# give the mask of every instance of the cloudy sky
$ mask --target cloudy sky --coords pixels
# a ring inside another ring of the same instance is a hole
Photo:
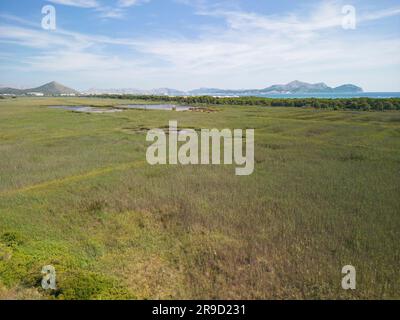
[[[0,85],[10,85],[20,87],[32,87],[54,80],[77,89],[100,88],[147,88],[167,87],[181,89],[191,89],[199,87],[240,88],[263,88],[275,83],[286,83],[296,79],[309,82],[324,82],[332,86],[348,83],[360,85],[367,91],[400,91],[400,0],[352,0],[312,1],[282,0],[278,1],[260,0],[83,0],[0,0]],[[56,14],[56,30],[42,29],[42,8],[47,5],[54,6]],[[342,10],[344,5],[352,5],[356,10],[356,29],[347,29],[342,26],[345,15]]]

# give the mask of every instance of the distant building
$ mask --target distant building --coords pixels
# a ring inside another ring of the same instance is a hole
[[[28,92],[27,95],[32,96],[44,96],[44,93],[38,92]]]

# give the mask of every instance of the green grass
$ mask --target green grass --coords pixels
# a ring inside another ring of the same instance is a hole
[[[0,100],[0,298],[107,299],[209,298],[258,299],[272,298],[319,299],[353,299],[400,298],[399,270],[400,252],[400,112],[363,112],[236,106],[213,107],[217,112],[208,113],[131,110],[112,114],[85,114],[46,108],[55,104],[109,106],[133,101],[80,98],[19,98]],[[145,160],[147,144],[143,128],[166,127],[169,120],[177,120],[181,128],[255,128],[255,172],[249,177],[235,177],[234,166],[148,166]],[[47,293],[41,289],[41,267],[52,264],[57,271],[57,291]],[[357,270],[357,290],[349,292],[341,288],[342,266],[353,264]]]

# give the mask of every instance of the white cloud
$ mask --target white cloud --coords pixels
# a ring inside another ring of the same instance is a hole
[[[94,8],[99,6],[99,3],[95,0],[48,0],[48,1],[56,4],[60,4],[62,5],[79,7],[86,8]]]
[[[95,10],[99,12],[100,12],[99,17],[103,18],[118,19],[122,18],[125,16],[125,12],[124,10],[120,8],[106,7],[99,7]]]
[[[150,2],[150,0],[119,0],[118,2],[118,6],[121,7],[126,8],[124,7],[129,7],[137,5],[144,3]]]
[[[112,6],[97,6],[96,11],[100,12],[99,16],[100,18],[111,19],[120,19],[125,17],[127,12],[127,8],[128,8],[132,6],[138,5],[150,2],[150,0],[119,0],[116,7]]]
[[[53,33],[43,32],[43,30],[37,29],[33,29],[16,26],[0,25],[0,42],[7,43],[12,43],[16,45],[25,46],[38,49],[47,49],[53,47],[84,47],[85,43],[77,39],[73,43],[69,38]]]
[[[278,66],[290,68],[307,64],[313,65],[322,64],[317,66],[322,69],[330,65],[326,61],[339,60],[348,61],[350,56],[358,63],[363,60],[362,56],[369,51],[368,55],[375,53],[385,59],[387,63],[396,60],[395,56],[390,56],[393,52],[392,48],[398,48],[398,38],[393,42],[371,38],[359,39],[362,45],[356,46],[346,38],[345,30],[341,29],[342,18],[340,8],[331,3],[326,3],[314,10],[308,18],[302,19],[295,15],[289,15],[285,17],[264,16],[252,13],[233,11],[212,11],[208,12],[204,10],[199,14],[223,17],[229,25],[227,29],[216,29],[214,33],[210,32],[197,40],[188,39],[166,40],[160,39],[146,40],[139,44],[139,48],[144,52],[159,56],[181,69],[200,73],[221,70],[233,70],[239,68],[246,70],[252,68],[263,70]],[[392,14],[396,9],[381,14],[377,12],[375,16],[383,17]],[[360,17],[360,22],[370,20],[372,17]],[[390,55],[384,55],[387,51]],[[388,47],[391,43],[393,47]]]
[[[139,1],[137,0],[119,0],[118,3],[119,6],[122,7],[129,7],[135,5],[137,5]]]
[[[126,8],[137,5],[149,2],[151,0],[119,0],[115,6],[110,5],[108,6],[101,5],[98,1],[94,0],[48,0],[53,3],[69,6],[72,6],[84,8],[92,8],[99,12],[99,17],[107,19],[119,19],[125,17],[126,13]]]

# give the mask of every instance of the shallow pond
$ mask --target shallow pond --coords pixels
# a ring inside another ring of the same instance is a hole
[[[50,106],[49,108],[55,109],[59,109],[77,112],[88,113],[108,113],[121,112],[125,110],[131,109],[152,110],[178,111],[190,111],[196,109],[189,106],[185,106],[166,104],[155,104],[153,105],[121,105],[113,107],[104,107],[82,106]]]
[[[120,109],[110,108],[99,108],[88,106],[52,106],[48,108],[57,109],[59,109],[71,111],[86,113],[111,113],[124,111]]]
[[[134,109],[153,110],[159,110],[178,111],[188,111],[193,110],[193,107],[187,106],[176,105],[168,104],[160,104],[154,105],[156,104],[152,105],[123,105],[117,106],[117,108],[126,109]]]

